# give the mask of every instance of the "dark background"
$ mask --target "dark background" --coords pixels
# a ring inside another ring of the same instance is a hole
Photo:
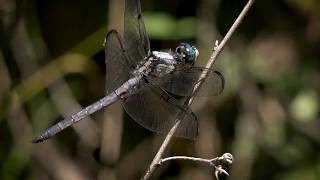
[[[8,180],[15,179],[66,179],[70,180],[87,179],[138,179],[145,172],[164,137],[148,131],[137,124],[122,110],[120,103],[99,112],[41,144],[31,144],[32,138],[56,122],[104,96],[105,80],[104,54],[102,44],[107,31],[114,27],[122,33],[123,11],[124,2],[117,0],[106,1],[98,0],[57,0],[53,1],[43,0],[1,0],[0,6],[0,179]],[[199,138],[195,141],[175,138],[166,151],[166,156],[183,155],[207,158],[213,158],[227,152],[233,153],[235,160],[228,170],[230,176],[221,179],[312,180],[320,179],[320,125],[319,116],[320,72],[320,2],[316,0],[281,0],[277,1],[256,0],[256,2],[218,59],[215,67],[225,75],[226,85],[223,94],[217,97],[197,98],[192,106],[200,121]],[[198,65],[204,65],[212,52],[216,40],[221,40],[245,4],[245,0],[203,0],[199,1],[185,0],[141,0],[142,7],[147,29],[153,50],[164,50],[175,49],[179,42],[188,42],[197,46],[200,52]],[[173,161],[158,168],[152,177],[156,179],[214,179],[213,169],[204,164],[182,161]]]

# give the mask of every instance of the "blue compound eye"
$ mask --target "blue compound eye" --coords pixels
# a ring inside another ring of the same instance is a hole
[[[186,43],[182,43],[177,47],[176,52],[177,53],[188,63],[194,63],[196,60],[199,54],[198,50],[193,46],[189,45],[191,44]]]
[[[188,61],[195,62],[197,58],[198,54],[198,50],[196,48],[189,45],[186,47],[186,60]]]

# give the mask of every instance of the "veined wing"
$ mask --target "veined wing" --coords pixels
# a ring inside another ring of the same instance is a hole
[[[193,67],[189,69],[183,69],[185,68],[175,70],[175,71],[162,80],[160,80],[160,85],[167,91],[174,94],[181,96],[188,96],[192,95],[194,86],[199,82],[199,78],[201,74],[202,74],[205,70],[208,75],[206,79],[204,81],[199,90],[195,95],[196,96],[211,96],[218,95],[223,92],[224,87],[224,83],[225,83],[223,75],[218,71],[211,69],[202,68],[198,67]]]
[[[125,48],[129,57],[130,63],[132,63],[132,65],[136,65],[140,62],[145,60],[143,59],[150,54],[150,46],[148,37],[146,31],[145,25],[143,21],[141,10],[140,0],[126,0],[125,3],[124,29]]]
[[[174,136],[190,139],[196,139],[198,132],[198,122],[195,116],[188,106],[183,106],[183,102],[180,103],[166,92],[158,87],[152,86],[151,84],[147,84],[145,88],[141,89],[138,93],[132,95],[124,100],[123,106],[127,113],[138,123],[145,128],[155,132],[162,133],[167,133],[174,124],[177,118],[181,120],[181,123],[176,132]]]
[[[130,78],[130,70],[132,70],[132,66],[131,68],[123,45],[119,35],[116,30],[111,30],[107,35],[105,42],[105,51],[106,73],[106,93],[108,94],[112,92],[117,88],[119,87]]]

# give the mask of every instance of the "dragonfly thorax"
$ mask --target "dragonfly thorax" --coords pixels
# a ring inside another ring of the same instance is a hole
[[[133,75],[135,76],[139,76],[143,75],[157,77],[163,77],[168,74],[172,72],[174,70],[176,63],[176,61],[174,57],[170,53],[157,51],[152,51],[150,56],[147,57],[145,62],[142,64],[137,66],[137,68],[133,71]]]
[[[155,60],[161,61],[166,64],[175,64],[175,60],[172,54],[171,54],[167,52],[156,51],[152,51],[152,56],[154,59]]]
[[[152,63],[150,74],[150,75],[158,77],[163,77],[168,74],[172,72],[174,70],[176,63],[176,61],[172,54],[165,52],[156,51],[152,51],[151,59]]]

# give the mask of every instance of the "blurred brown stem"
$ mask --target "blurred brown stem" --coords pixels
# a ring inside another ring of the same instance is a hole
[[[249,0],[244,8],[227,33],[219,44],[215,44],[217,45],[214,50],[206,66],[206,68],[212,68],[213,65],[219,55],[225,46],[227,42],[231,37],[235,31],[242,21],[244,17],[253,4],[255,0]],[[149,179],[154,171],[161,160],[164,151],[170,142],[173,136],[180,124],[181,120],[177,120],[167,135],[165,139],[159,149],[153,160],[145,174],[145,175],[140,179],[145,180]],[[208,74],[204,73],[200,76],[199,81],[199,83],[195,86],[194,90],[195,94],[200,87],[207,75]],[[189,106],[193,101],[194,97],[195,96],[192,96],[187,99],[185,104]]]

